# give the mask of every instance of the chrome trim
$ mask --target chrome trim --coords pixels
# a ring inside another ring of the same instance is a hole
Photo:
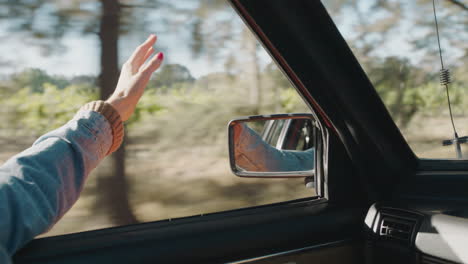
[[[341,240],[322,244],[318,245],[311,246],[280,252],[267,255],[248,259],[230,262],[226,262],[225,264],[242,264],[251,262],[258,261],[270,258],[283,256],[313,250],[325,247],[333,246],[346,243],[352,241],[349,239],[345,239],[347,240]]]
[[[303,171],[279,172],[249,172],[251,171],[246,172],[237,170],[232,172],[236,175],[236,176],[249,178],[299,178],[310,177],[315,176],[315,169],[311,169],[313,170]]]
[[[281,130],[279,137],[280,141],[279,139],[276,143],[276,148],[280,150],[282,150],[283,145],[285,140],[285,137],[291,123],[291,119],[287,119],[284,124]]]
[[[294,178],[315,177],[315,169],[304,171],[268,172],[260,172],[242,171],[238,169],[236,165],[234,151],[233,126],[241,122],[247,122],[259,120],[283,120],[304,119],[311,120],[313,124],[317,124],[313,114],[307,113],[291,113],[287,114],[260,115],[243,117],[231,120],[228,124],[228,137],[229,155],[229,159],[231,170],[235,175],[240,177],[261,178]],[[317,156],[315,152],[315,156],[315,160]],[[283,133],[284,129],[280,132]]]

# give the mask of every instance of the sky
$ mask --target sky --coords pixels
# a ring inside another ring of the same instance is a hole
[[[100,59],[99,43],[96,36],[87,36],[76,34],[66,37],[62,40],[62,44],[66,46],[66,51],[62,53],[49,56],[43,56],[40,51],[40,48],[24,43],[20,35],[10,34],[10,37],[0,43],[1,59],[12,65],[0,66],[0,75],[8,74],[20,71],[25,68],[39,68],[44,69],[49,73],[56,75],[74,76],[77,75],[97,75],[99,71],[99,57]],[[208,63],[203,58],[193,59],[188,47],[181,45],[175,45],[177,42],[174,37],[162,35],[158,36],[158,42],[155,47],[163,46],[165,51],[165,63],[178,63],[187,66],[195,77],[201,76],[211,72],[219,71],[220,66],[222,70],[222,64]],[[137,46],[140,41],[144,41],[147,37],[147,34],[136,36],[129,40],[120,42],[121,50],[121,57],[129,57],[133,49]]]
[[[46,70],[49,74],[70,76],[79,75],[97,75],[99,71],[99,46],[97,35],[84,35],[76,33],[68,34],[63,38],[62,43],[67,49],[62,52],[48,56],[41,55],[40,49],[19,33],[6,31],[6,24],[0,24],[0,62],[7,62],[7,65],[0,63],[0,76],[20,71],[25,68],[38,68]],[[177,31],[163,32],[158,32],[155,26],[155,33],[159,38],[155,49],[162,48],[165,53],[166,63],[176,63],[184,65],[189,69],[193,76],[197,78],[212,72],[224,71],[223,62],[208,60],[207,57],[193,58],[187,41],[188,32],[184,32],[184,27]],[[404,23],[387,44],[376,52],[381,56],[399,55],[407,57],[416,64],[422,55],[413,52],[409,40],[410,36],[418,33],[411,30],[411,24]],[[121,63],[129,56],[134,48],[147,37],[147,33],[136,32],[127,37],[122,37],[119,43],[120,47]],[[338,25],[346,39],[353,36],[353,26],[356,22],[351,15],[346,14],[347,19],[342,20]],[[271,61],[266,52],[262,51],[260,55],[261,61],[265,64]],[[147,29],[149,33],[151,28]],[[407,34],[412,31],[411,35]]]
[[[97,75],[99,71],[99,59],[100,53],[98,36],[94,34],[83,35],[77,32],[67,33],[60,43],[66,47],[65,51],[45,56],[41,53],[41,49],[35,45],[34,39],[25,37],[23,33],[8,31],[9,24],[4,20],[0,20],[0,75],[5,75],[20,71],[25,68],[38,68],[43,69],[52,74],[68,76],[83,75]],[[152,33],[158,35],[158,42],[155,46],[157,51],[163,50],[165,54],[165,63],[176,63],[184,65],[189,68],[193,76],[199,77],[209,73],[223,71],[223,63],[210,61],[202,57],[193,59],[187,39],[187,28],[182,25],[179,29],[168,32],[159,32],[160,25],[153,26],[149,25],[144,32],[134,32],[120,38],[119,43],[120,60],[121,64],[128,58],[134,49]],[[194,8],[194,1],[180,0],[176,3],[186,8]],[[88,4],[84,1],[80,8],[89,10],[98,8],[98,6]],[[50,22],[47,18],[39,21],[39,25],[46,28]],[[158,16],[158,10],[149,10],[150,16]],[[44,14],[48,11],[46,6],[46,11],[38,12]],[[151,21],[151,17],[146,19]]]

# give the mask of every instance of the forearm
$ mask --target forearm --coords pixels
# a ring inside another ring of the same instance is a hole
[[[95,102],[85,105],[82,109],[91,111],[83,111],[65,126],[43,136],[37,140],[31,148],[17,155],[5,163],[0,169],[0,263],[8,262],[4,254],[11,255],[20,247],[34,237],[50,228],[73,204],[77,199],[87,175],[105,156],[114,151],[119,147],[123,137],[123,127],[122,122],[130,118],[150,79],[153,72],[159,68],[163,60],[163,54],[159,53],[151,58],[156,40],[156,35],[152,35],[136,49],[130,58],[124,63],[116,89],[107,102]]]
[[[279,150],[267,143],[254,131],[247,126],[244,125],[235,149],[236,153],[236,162],[244,169],[252,171],[264,172],[271,171],[287,171],[310,170],[314,169],[314,160],[315,150],[312,148],[305,151],[283,150]]]
[[[106,118],[97,112],[89,111],[80,111],[75,118],[62,127],[41,137],[28,149],[8,160],[0,169],[0,217],[0,247],[4,247],[7,253],[11,255],[20,247],[34,237],[46,231],[70,209],[77,199],[87,176],[106,155],[112,144],[112,129]]]
[[[278,165],[281,171],[300,171],[313,170],[315,167],[315,148],[311,148],[304,151],[286,150],[279,150],[281,157],[280,161]]]

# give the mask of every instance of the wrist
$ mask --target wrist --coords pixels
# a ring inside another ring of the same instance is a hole
[[[120,101],[121,99],[116,98],[113,96],[112,96],[104,102],[112,106],[114,110],[118,113],[119,113],[120,116],[123,122],[124,121],[126,120],[123,120],[123,112],[122,105]]]
[[[110,154],[119,148],[123,140],[124,131],[123,124],[119,111],[112,104],[108,102],[100,101],[94,101],[84,105],[80,110],[90,110],[98,113],[104,116],[109,123],[112,129],[112,135],[113,141],[112,145],[108,151],[106,155]]]
[[[133,112],[132,110],[131,112],[129,100],[128,98],[111,96],[107,101],[106,99],[106,103],[110,105],[118,112],[120,116],[122,121],[124,122],[128,120]]]

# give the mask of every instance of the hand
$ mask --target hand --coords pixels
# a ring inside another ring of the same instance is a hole
[[[123,65],[117,86],[114,92],[106,102],[112,105],[120,114],[122,121],[126,121],[130,118],[134,111],[138,102],[142,95],[153,72],[159,68],[164,58],[163,53],[159,52],[144,65],[145,61],[153,54],[154,50],[153,45],[156,43],[157,37],[151,34],[145,42],[138,46],[129,59]]]

